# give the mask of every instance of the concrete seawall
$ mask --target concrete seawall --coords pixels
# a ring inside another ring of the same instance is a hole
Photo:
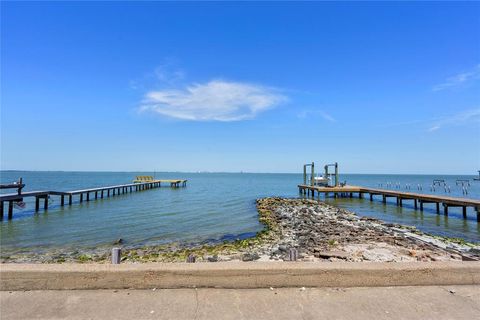
[[[255,262],[251,263],[241,262],[220,262],[218,263],[164,263],[112,265],[106,264],[0,264],[0,290],[50,290],[83,289],[117,289],[180,288],[205,287],[228,288],[303,287],[360,287],[434,285],[480,285],[480,263],[474,262],[360,263],[299,263],[291,262],[271,263]]]

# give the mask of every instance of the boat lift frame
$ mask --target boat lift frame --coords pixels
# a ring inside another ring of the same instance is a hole
[[[324,177],[328,178],[332,176],[334,177],[334,183],[333,187],[339,187],[338,163],[336,162],[332,164],[328,164],[324,166]],[[307,185],[307,168],[311,167],[310,186],[314,186],[315,184],[315,166],[313,161],[312,163],[306,164],[303,165],[303,179],[304,185]],[[329,167],[334,167],[334,173],[329,173]]]

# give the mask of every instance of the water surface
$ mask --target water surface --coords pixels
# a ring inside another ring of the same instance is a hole
[[[168,187],[112,197],[94,201],[79,203],[76,197],[74,205],[60,207],[58,197],[51,197],[48,212],[34,213],[34,200],[29,198],[25,210],[14,209],[14,219],[10,221],[6,219],[0,222],[0,237],[2,253],[19,252],[39,252],[51,250],[71,250],[75,248],[96,248],[110,245],[119,238],[123,239],[126,246],[154,245],[173,242],[190,243],[238,238],[249,236],[262,229],[255,207],[255,199],[268,196],[299,197],[297,185],[302,182],[302,174],[203,173],[155,173],[157,178],[168,179],[173,178],[188,179],[187,188],[172,189]],[[363,215],[379,218],[385,221],[417,226],[421,230],[429,233],[453,237],[459,237],[480,243],[480,229],[474,210],[468,210],[468,220],[462,219],[461,208],[451,208],[448,217],[436,214],[434,205],[426,204],[424,212],[414,210],[413,205],[406,201],[401,209],[392,202],[384,206],[380,198],[371,203],[368,199],[328,198],[327,202],[341,206]],[[128,183],[137,175],[153,175],[148,172],[35,172],[2,171],[0,178],[1,183],[11,182],[22,176],[27,186],[24,190],[53,190],[64,191]],[[399,182],[402,191],[416,192],[419,184],[424,187],[422,192],[464,197],[462,187],[455,184],[456,179],[470,179],[467,197],[480,199],[480,182],[473,182],[473,176],[379,175],[342,175],[341,180],[347,180],[348,184],[386,188],[386,183],[390,181],[394,187]],[[450,192],[438,187],[434,191],[429,188],[433,179],[445,179],[450,188]],[[407,183],[412,187],[406,190]]]

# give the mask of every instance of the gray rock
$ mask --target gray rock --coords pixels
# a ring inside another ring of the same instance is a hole
[[[334,258],[345,259],[348,257],[348,253],[341,251],[320,251],[315,253],[315,256],[321,258],[326,258],[324,259],[330,258]]]
[[[475,255],[479,255],[480,257],[480,247],[473,247],[475,248],[471,248],[468,252]]]
[[[217,262],[219,261],[219,257],[216,255],[209,257],[206,259],[210,262]]]
[[[244,261],[244,262],[257,260],[261,257],[256,253],[247,253],[242,256],[242,261]]]

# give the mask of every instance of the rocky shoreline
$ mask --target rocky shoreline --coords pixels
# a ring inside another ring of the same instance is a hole
[[[129,249],[123,249],[122,261],[131,263],[142,262],[184,262],[188,260],[192,262],[241,261],[286,261],[291,260],[317,262],[342,261],[349,262],[375,261],[379,262],[473,260],[480,260],[480,246],[461,241],[425,235],[414,228],[385,223],[379,220],[358,216],[354,213],[316,200],[301,199],[265,198],[257,200],[259,219],[265,225],[265,229],[252,238],[213,245],[208,244],[187,246],[175,244]],[[108,263],[110,258],[108,250],[100,250],[96,252],[77,252],[35,256],[18,254],[10,256],[1,256],[0,263],[25,262],[42,263],[61,263],[65,262],[82,263],[94,262]]]

